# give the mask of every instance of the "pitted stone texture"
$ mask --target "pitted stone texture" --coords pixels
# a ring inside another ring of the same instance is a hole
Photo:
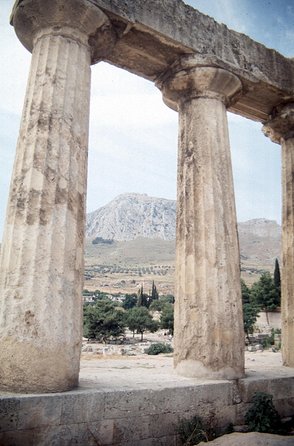
[[[264,124],[263,129],[265,136],[269,137],[273,142],[280,143],[294,137],[294,102],[283,105],[276,108],[273,113],[272,118]]]
[[[82,288],[86,182],[90,83],[90,48],[78,41],[74,32],[74,38],[52,35],[48,30],[37,39],[34,48],[12,180],[2,247],[0,289],[0,387],[11,391],[34,392],[51,392],[67,390],[77,385],[78,379],[82,329],[82,309],[81,294]]]
[[[210,67],[206,71],[201,67],[181,76],[181,72],[176,72],[175,78],[169,78],[162,88],[165,99],[174,101],[178,93],[179,125],[178,188],[177,211],[176,287],[174,352],[176,372],[185,376],[235,379],[244,375],[244,339],[240,283],[239,251],[227,119],[225,105],[240,88],[240,82],[230,73]]]
[[[126,1],[116,0],[93,0],[108,16],[119,36],[117,43],[111,52],[107,53],[105,60],[113,64],[153,81],[157,79],[177,60],[184,55],[195,54],[205,57],[209,56],[211,65],[231,71],[241,79],[244,86],[243,94],[229,109],[248,118],[262,121],[267,120],[274,106],[290,99],[294,94],[294,60],[283,56],[276,51],[268,48],[246,36],[235,31],[228,29],[226,25],[217,23],[213,18],[206,16],[180,0],[130,0]]]
[[[294,137],[282,141],[282,191],[283,195],[282,214],[282,279],[281,283],[282,287],[281,309],[282,331],[282,353],[284,365],[294,367],[294,350],[293,346],[294,334]]]
[[[244,425],[244,415],[250,406],[253,393],[257,391],[270,392],[273,396],[274,405],[282,416],[291,416],[293,412],[294,391],[293,382],[293,374],[288,367],[285,373],[279,368],[275,367],[267,369],[269,376],[262,379],[263,369],[255,376],[245,378],[237,382],[227,381],[221,382],[203,381],[174,376],[174,372],[163,373],[157,357],[156,363],[157,373],[154,369],[138,366],[139,381],[133,371],[126,373],[126,367],[116,367],[111,374],[105,365],[93,367],[87,359],[87,366],[93,369],[94,376],[91,381],[82,378],[80,388],[62,394],[32,395],[0,395],[0,444],[7,446],[31,446],[66,445],[93,446],[98,445],[134,446],[143,445],[161,446],[179,445],[178,429],[179,419],[190,419],[195,413],[207,421],[212,421],[222,430],[230,424]],[[167,361],[171,358],[161,358]]]
[[[282,339],[282,345],[283,363],[287,366],[294,367],[294,350],[293,346],[294,334],[294,103],[290,103],[275,111],[273,119],[265,124],[263,130],[266,136],[269,136],[274,142],[281,143],[282,159],[282,193],[283,197],[282,208],[282,260],[281,301]]]

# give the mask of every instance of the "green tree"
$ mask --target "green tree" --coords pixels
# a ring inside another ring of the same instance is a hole
[[[261,276],[258,282],[254,283],[251,289],[252,296],[257,305],[266,312],[267,322],[268,320],[268,312],[273,310],[277,308],[280,304],[280,296],[278,291],[275,285],[274,280],[269,272],[264,272]]]
[[[152,311],[160,311],[162,310],[162,306],[163,306],[161,302],[159,301],[161,300],[157,300],[153,301],[150,305],[149,310]]]
[[[127,294],[126,293],[125,298],[122,304],[122,307],[126,310],[130,309],[137,305],[138,298],[136,294]]]
[[[256,322],[260,309],[259,307],[252,298],[251,292],[249,288],[241,278],[242,306],[243,304],[243,314],[244,330],[248,340],[250,342],[249,334],[252,334],[254,330],[254,326]]]
[[[167,303],[163,306],[160,318],[160,323],[162,328],[164,329],[168,329],[170,334],[173,335],[174,329],[174,307],[171,303]]]
[[[137,304],[138,307],[142,307],[143,306],[147,308],[149,307],[149,296],[144,293],[143,285],[142,284],[138,291],[138,295]]]
[[[274,277],[274,283],[276,288],[280,288],[281,284],[281,282],[280,270],[279,263],[277,257],[275,260]]]
[[[158,323],[152,319],[152,317],[149,312],[147,308],[143,306],[135,307],[129,310],[126,316],[126,323],[129,328],[133,333],[137,332],[137,333],[141,334],[141,342],[143,339],[143,335],[145,331],[149,331],[154,332],[158,330]]]
[[[107,299],[109,300],[107,296],[108,293],[98,290],[95,290],[94,293],[96,299],[99,300]]]
[[[142,286],[138,289],[137,300],[137,306],[140,307],[143,305],[143,285],[140,285]]]
[[[242,301],[243,305],[246,304],[251,303],[249,302],[253,299],[252,298],[249,287],[248,287],[243,279],[241,279],[241,285]]]
[[[281,298],[281,277],[279,264],[278,259],[275,260],[274,277],[274,282],[278,295],[279,304],[280,306]]]
[[[108,299],[99,300],[93,305],[84,305],[84,336],[90,339],[94,339],[105,342],[111,338],[117,338],[123,335],[125,330],[125,324],[123,310]]]
[[[166,295],[162,295],[159,297],[159,301],[163,304],[169,303],[174,304],[175,300],[174,296],[170,294]]]
[[[152,302],[159,299],[159,295],[156,287],[154,281],[152,283],[151,298],[151,300]]]

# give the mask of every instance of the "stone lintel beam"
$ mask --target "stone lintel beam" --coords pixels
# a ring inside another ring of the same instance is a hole
[[[103,10],[115,28],[119,38],[112,52],[107,53],[105,60],[117,66],[154,81],[174,62],[186,54],[196,54],[210,59],[211,64],[232,72],[239,77],[243,85],[243,94],[228,110],[249,118],[263,122],[267,120],[273,108],[279,104],[287,102],[294,97],[294,60],[287,58],[244,35],[229,29],[224,25],[203,14],[179,0],[149,0],[130,0],[126,1],[116,0],[93,0],[93,3]]]
[[[272,114],[272,118],[264,125],[263,130],[266,136],[270,137],[273,142],[281,144],[282,160],[282,251],[281,300],[282,322],[282,355],[284,365],[294,367],[294,102],[275,109]]]
[[[210,64],[230,71],[239,77],[243,85],[243,94],[228,110],[260,122],[267,121],[273,108],[294,98],[294,59],[289,59],[242,34],[229,29],[179,0],[151,0],[147,2],[143,0],[83,0],[84,8],[89,9],[89,15],[98,7],[106,14],[112,27],[106,21],[96,33],[94,20],[93,29],[89,31],[92,50],[92,63],[103,60],[154,82],[176,61],[184,55],[196,54],[200,57],[210,58]],[[37,0],[33,2],[38,8],[50,10],[50,3],[45,0]],[[76,0],[68,0],[66,8],[76,11],[76,17],[78,20],[79,10],[76,6]],[[32,46],[31,42],[27,41],[18,33],[21,41],[31,52]],[[20,8],[24,0],[19,0],[16,3]],[[28,21],[30,27],[34,19]]]
[[[242,90],[241,82],[235,75],[225,70],[209,66],[198,66],[192,57],[165,75],[158,84],[163,93],[164,101],[173,108],[177,107],[179,114],[179,142],[176,244],[175,314],[174,359],[176,371],[181,375],[201,378],[234,379],[242,377],[244,373],[244,337],[240,283],[239,249],[227,120],[226,109],[239,95]]]

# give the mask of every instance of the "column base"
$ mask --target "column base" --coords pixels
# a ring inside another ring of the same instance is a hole
[[[77,351],[73,352],[72,348],[67,345],[61,344],[57,346],[39,345],[33,345],[30,341],[16,339],[12,337],[6,338],[2,338],[0,344],[0,390],[9,392],[24,393],[51,393],[68,391],[78,386],[80,355],[80,349],[77,345]]]
[[[245,374],[243,367],[235,368],[229,367],[225,367],[218,370],[214,370],[210,368],[203,365],[200,361],[194,360],[188,359],[190,360],[184,360],[178,363],[175,367],[176,373],[182,376],[192,378],[212,379],[219,380],[223,379],[226,380],[230,380],[244,378]]]

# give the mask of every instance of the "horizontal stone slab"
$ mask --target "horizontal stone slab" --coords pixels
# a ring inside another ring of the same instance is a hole
[[[288,376],[273,376],[271,378],[249,377],[238,381],[202,382],[198,384],[196,380],[186,379],[186,386],[182,379],[179,386],[175,384],[159,389],[154,386],[130,389],[103,389],[99,382],[90,384],[82,380],[78,389],[68,392],[56,394],[28,395],[20,395],[4,394],[0,396],[0,444],[7,446],[42,446],[56,444],[71,445],[125,445],[176,445],[179,420],[191,418],[196,415],[207,419],[213,416],[220,428],[230,424],[244,424],[244,416],[249,406],[254,390],[272,393],[274,403],[282,416],[294,416],[294,370],[288,370]]]
[[[275,50],[269,49],[245,35],[229,29],[224,25],[205,15],[179,0],[160,1],[130,0],[123,2],[119,0],[94,0],[93,3],[103,10],[109,18],[115,29],[118,37],[117,43],[109,54],[104,57],[106,61],[153,81],[157,80],[171,65],[183,55],[195,54],[202,59],[199,63],[208,64],[230,70],[242,79],[243,93],[235,104],[229,110],[255,120],[266,121],[273,108],[279,104],[288,101],[294,97],[294,60],[284,57]]]

